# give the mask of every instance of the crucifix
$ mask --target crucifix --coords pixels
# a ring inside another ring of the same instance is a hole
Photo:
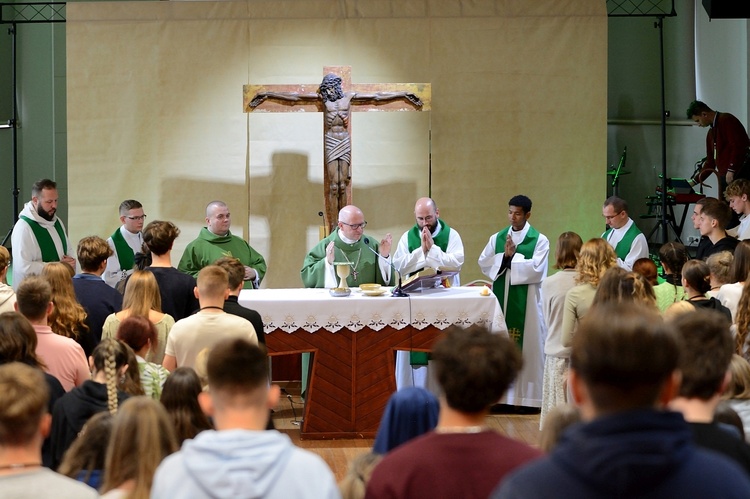
[[[324,67],[325,75],[321,84],[283,85],[243,85],[243,104],[245,112],[324,112],[323,136],[325,217],[326,228],[330,232],[337,226],[339,209],[352,203],[351,184],[351,138],[350,111],[409,111],[430,110],[431,84],[397,83],[371,84],[351,84],[351,66],[340,67]]]

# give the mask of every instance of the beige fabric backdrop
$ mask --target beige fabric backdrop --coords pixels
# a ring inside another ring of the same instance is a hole
[[[246,114],[242,112],[242,84],[319,83],[325,65],[351,65],[353,82],[431,82],[432,112],[357,113],[352,117],[353,143],[354,203],[362,208],[369,223],[367,233],[379,239],[390,230],[396,239],[412,224],[414,199],[432,193],[444,219],[461,233],[467,251],[462,281],[481,277],[476,260],[490,235],[507,224],[507,199],[523,192],[534,200],[532,223],[553,241],[562,230],[577,230],[585,239],[599,235],[603,224],[599,210],[605,194],[606,138],[606,9],[602,0],[417,1],[333,0],[248,1],[244,2],[164,2],[70,3],[67,12],[68,149],[71,240],[90,234],[109,235],[118,226],[117,207],[121,200],[133,197],[144,203],[149,219],[170,219],[183,230],[173,253],[174,264],[202,226],[206,202],[225,199],[233,213],[233,232],[244,235],[269,261],[266,287],[298,287],[301,260],[317,238],[322,201],[322,115],[316,113]]]

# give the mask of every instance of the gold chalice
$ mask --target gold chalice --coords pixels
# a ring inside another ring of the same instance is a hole
[[[340,279],[339,289],[349,289],[348,285],[346,280],[350,274],[351,270],[351,264],[347,263],[335,262],[337,275]]]

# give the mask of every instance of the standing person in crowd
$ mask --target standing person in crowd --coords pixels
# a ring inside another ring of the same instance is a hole
[[[372,451],[377,454],[385,454],[413,439],[434,429],[438,421],[440,406],[437,397],[426,389],[418,387],[406,387],[393,393],[389,399],[379,425]]]
[[[310,250],[304,260],[301,275],[303,286],[310,288],[334,288],[338,286],[338,280],[334,263],[347,263],[352,267],[347,282],[352,287],[365,283],[390,284],[392,279],[390,264],[392,237],[389,232],[379,243],[364,234],[364,230],[367,224],[362,211],[354,205],[347,205],[339,211],[337,228]]]
[[[159,400],[164,383],[169,375],[169,371],[159,364],[147,361],[146,358],[150,350],[158,348],[158,336],[156,328],[145,316],[132,316],[123,320],[117,330],[116,337],[130,347],[133,351],[136,359],[141,388],[146,396]]]
[[[694,228],[700,232],[700,225],[701,221],[700,216],[705,202],[710,199],[715,199],[717,198],[705,197],[698,200],[695,204],[691,215],[691,219]],[[696,250],[696,255],[702,255],[711,244],[710,240],[705,236],[701,235]]]
[[[583,243],[579,235],[574,232],[564,232],[559,236],[555,252],[555,266],[559,271],[544,280],[541,291],[543,312],[547,331],[547,335],[544,348],[545,358],[543,384],[543,396],[540,420],[540,430],[547,413],[554,407],[565,402],[565,380],[569,352],[561,344],[563,320],[566,296],[569,290],[575,286],[576,268],[581,248]]]
[[[507,403],[513,405],[540,408],[542,404],[544,361],[544,343],[546,335],[541,299],[541,285],[546,275],[550,241],[527,222],[531,216],[532,201],[524,195],[517,195],[510,199],[508,214],[510,226],[491,236],[478,261],[481,271],[494,282],[493,290],[502,308],[511,337],[521,349],[524,361],[523,369],[519,375],[514,386],[507,391]]]
[[[713,311],[699,310],[692,313],[679,316],[673,323],[680,339],[681,352],[679,365],[682,376],[678,394],[670,403],[670,408],[681,413],[690,426],[696,445],[721,453],[734,460],[745,470],[746,474],[750,474],[750,445],[731,434],[714,422],[714,415],[728,382],[728,370],[734,350],[734,343],[730,330],[730,320]]]
[[[176,323],[168,336],[163,365],[170,371],[183,366],[195,368],[197,358],[202,351],[211,349],[220,339],[241,337],[257,345],[258,341],[254,326],[246,319],[226,313],[223,309],[224,302],[229,293],[227,272],[219,266],[209,265],[199,272],[197,282],[197,291],[200,307],[199,312]]]
[[[143,231],[144,248],[150,253],[151,262],[146,269],[152,272],[157,281],[161,298],[161,311],[173,317],[176,322],[189,316],[199,308],[198,300],[195,296],[196,281],[194,277],[179,271],[171,265],[171,253],[175,239],[179,236],[180,230],[171,222],[158,220],[149,223]]]
[[[51,262],[43,268],[42,277],[46,279],[52,289],[52,300],[54,307],[48,319],[49,325],[55,333],[73,339],[81,345],[86,356],[89,356],[98,342],[89,329],[86,323],[87,314],[76,298],[72,277],[72,268],[60,262]]]
[[[231,222],[231,215],[227,205],[222,201],[211,201],[206,208],[206,227],[202,228],[198,237],[186,247],[178,266],[179,270],[196,277],[201,269],[212,264],[218,259],[224,256],[232,256],[240,260],[245,267],[245,289],[258,288],[266,272],[266,263],[263,257],[245,241],[241,238],[232,234],[230,230]]]
[[[750,171],[746,171],[746,159],[750,145],[750,141],[744,126],[736,117],[729,113],[715,111],[701,101],[696,100],[691,103],[686,112],[687,117],[701,127],[709,127],[706,137],[706,159],[701,168],[716,170],[719,180],[719,192],[724,192],[728,185],[736,179],[750,178]]]
[[[133,273],[128,279],[123,300],[123,310],[107,317],[103,327],[103,338],[115,338],[118,327],[127,317],[138,316],[145,317],[156,327],[158,340],[152,347],[148,360],[158,364],[163,362],[164,354],[168,335],[175,323],[174,319],[161,311],[161,300],[158,285],[153,274],[147,270],[141,270]]]
[[[729,369],[731,376],[726,388],[722,395],[722,400],[726,401],[729,405],[741,418],[743,425],[743,430],[746,440],[750,439],[750,363],[741,355],[734,353],[731,360]],[[735,344],[735,353],[737,348]]]
[[[434,200],[425,196],[417,200],[414,211],[416,224],[401,236],[393,256],[394,267],[405,277],[427,268],[450,267],[460,270],[464,262],[464,247],[459,233],[440,218],[438,209]],[[397,351],[396,356],[396,385],[398,390],[408,386],[426,387],[428,378],[428,364],[429,354],[425,352],[417,352]],[[444,284],[452,286],[460,286],[460,276],[457,274]]]
[[[627,306],[610,303],[590,310],[582,322],[573,344],[570,382],[574,399],[585,423],[569,428],[549,455],[521,469],[505,479],[492,495],[492,499],[523,498],[637,497],[641,499],[671,497],[706,497],[741,498],[750,495],[750,480],[737,464],[725,457],[695,446],[690,428],[681,415],[664,409],[677,393],[680,383],[678,341],[673,327],[663,321],[655,307]]]
[[[699,230],[702,236],[707,236],[711,244],[703,247],[701,252],[696,254],[697,259],[705,260],[711,255],[723,251],[734,251],[738,243],[737,239],[729,235],[725,229],[731,218],[732,211],[725,202],[712,198],[708,198],[704,203],[700,218]]]
[[[685,296],[685,292],[682,286],[682,270],[684,265],[688,260],[687,250],[682,243],[669,242],[662,245],[659,250],[659,256],[665,277],[665,282],[652,287],[656,298],[656,305],[662,313],[673,303],[683,300]]]
[[[697,309],[711,309],[723,314],[730,323],[732,319],[729,309],[723,306],[720,301],[715,298],[705,296],[710,289],[710,272],[706,263],[700,260],[689,260],[683,267],[682,284],[686,294],[686,299]]]
[[[258,339],[258,343],[265,347],[265,342],[264,325],[260,314],[255,310],[240,305],[238,299],[243,286],[244,267],[239,260],[233,257],[222,257],[214,263],[228,272],[228,279],[229,293],[224,302],[223,309],[227,313],[241,317],[252,323]]]
[[[42,269],[46,263],[59,261],[68,265],[75,271],[75,261],[72,248],[62,221],[56,215],[58,203],[58,193],[56,183],[48,179],[43,179],[32,184],[31,201],[25,204],[13,229],[12,235],[13,273],[12,284],[16,290],[26,276],[41,274]]]
[[[202,431],[195,439],[186,441],[180,450],[165,459],[156,471],[151,494],[152,499],[180,497],[204,498],[217,497],[312,498],[319,499],[338,498],[339,494],[333,474],[323,460],[315,454],[295,447],[287,436],[275,430],[263,431],[266,427],[270,409],[277,404],[280,394],[278,386],[269,384],[266,354],[253,342],[240,338],[228,338],[218,342],[208,354],[207,371],[210,391],[199,394],[200,405],[214,420],[217,430]],[[200,287],[203,272],[198,277]]]
[[[46,369],[46,365],[36,356],[37,336],[30,322],[18,312],[7,312],[0,315],[0,364],[15,362],[21,362],[41,370]],[[56,401],[64,395],[65,391],[59,380],[49,373],[43,372],[49,392],[48,412],[51,413]],[[44,466],[52,467],[52,457],[49,438],[45,435],[42,451],[42,461]]]
[[[112,427],[113,416],[108,412],[101,412],[92,416],[86,423],[78,436],[65,453],[57,471],[64,475],[84,483],[97,490],[101,487],[105,465],[105,458]]]
[[[658,270],[656,265],[651,258],[642,258],[635,261],[633,267],[633,272],[640,274],[654,287],[658,285]]]
[[[48,497],[85,499],[98,497],[96,490],[62,475],[55,473],[42,465],[41,447],[45,436],[49,431],[50,423],[48,411],[48,391],[41,372],[27,365],[17,362],[0,366],[0,471],[0,487],[3,497],[18,499],[34,499],[42,497]]]
[[[608,303],[615,303],[621,305],[629,305],[635,303],[657,310],[656,303],[656,299],[651,285],[642,275],[632,272],[628,272],[620,267],[613,267],[606,271],[601,279],[593,300],[589,309]]]
[[[167,413],[161,404],[157,401],[142,397],[135,397],[124,402],[114,419],[106,456],[104,480],[101,490],[103,499],[149,499],[155,470],[165,457],[178,450],[177,441]]]
[[[711,282],[711,290],[708,292],[708,296],[716,297],[721,287],[722,286],[730,282],[730,272],[734,256],[733,257],[733,252],[724,251],[722,252],[713,254],[706,259],[706,262],[710,270]]]
[[[497,483],[509,472],[542,455],[538,450],[494,432],[486,426],[486,418],[492,405],[503,395],[521,369],[522,359],[517,347],[511,340],[475,325],[466,330],[454,326],[447,329],[444,336],[434,347],[433,354],[438,380],[443,391],[440,400],[440,415],[435,430],[405,443],[387,454],[376,467],[367,486],[366,499],[389,498],[436,497],[486,498]]]
[[[601,235],[613,248],[618,258],[618,265],[627,271],[631,271],[635,261],[649,256],[648,244],[645,237],[628,214],[628,206],[626,201],[616,196],[611,196],[605,200],[602,211],[605,222],[610,228]]]
[[[127,346],[115,339],[103,339],[95,349],[91,358],[93,372],[91,379],[67,393],[57,403],[54,408],[50,435],[54,468],[59,465],[65,452],[78,435],[91,416],[99,412],[108,411],[112,414],[116,413],[119,406],[129,395],[117,389],[118,379],[123,376],[127,367]]]
[[[6,276],[10,265],[10,254],[4,246],[0,246],[0,313],[11,312],[15,309],[14,305],[16,301],[15,293],[12,287],[7,284]]]
[[[603,238],[595,238],[584,243],[581,249],[576,267],[575,286],[566,294],[563,315],[561,336],[560,340],[562,345],[568,352],[579,323],[591,306],[603,277],[608,270],[617,267],[617,257],[611,246]]]
[[[82,271],[73,277],[73,286],[76,298],[86,312],[86,324],[96,344],[101,340],[103,324],[108,316],[121,310],[122,306],[122,294],[106,284],[102,279],[102,275],[107,264],[107,260],[112,254],[112,250],[107,244],[105,240],[97,236],[89,236],[80,240],[77,247],[77,258]]]
[[[107,239],[107,243],[112,250],[112,255],[108,258],[104,278],[105,282],[114,289],[120,281],[127,278],[134,271],[135,254],[142,251],[143,242],[141,233],[146,217],[141,203],[133,199],[129,199],[122,202],[119,207],[119,218],[122,225]]]
[[[730,183],[726,188],[724,195],[730,207],[739,217],[739,225],[731,231],[733,236],[735,234],[738,240],[743,240],[750,239],[750,202],[750,180],[745,178],[741,178]]]
[[[736,314],[739,301],[742,294],[745,282],[750,274],[750,241],[741,241],[735,249],[731,268],[729,274],[729,283],[721,286],[716,297],[722,304],[730,310],[734,322],[736,322]]]
[[[37,275],[24,279],[17,289],[17,309],[32,325],[37,337],[36,355],[46,366],[45,371],[52,375],[59,380],[65,390],[69,391],[75,387],[83,384],[90,376],[89,369],[83,349],[75,340],[55,334],[48,324],[48,319],[54,307],[52,300],[52,291],[48,282]]]
[[[174,370],[165,382],[160,399],[172,421],[180,448],[186,440],[195,438],[201,431],[213,429],[213,426],[202,410],[198,400],[199,394],[203,391],[200,380],[194,369],[187,367],[181,367]]]

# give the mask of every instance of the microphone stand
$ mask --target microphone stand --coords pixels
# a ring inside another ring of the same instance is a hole
[[[370,238],[364,238],[363,241],[364,245],[374,254],[379,258],[384,260],[388,263],[391,268],[398,276],[398,284],[393,290],[391,296],[394,297],[407,297],[410,295],[402,290],[402,275],[391,262],[386,259],[371,247],[369,246]]]

